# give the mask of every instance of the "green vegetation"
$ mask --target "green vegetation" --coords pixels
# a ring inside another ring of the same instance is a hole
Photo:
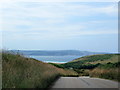
[[[101,54],[99,55],[92,55],[79,58],[72,61],[64,64],[62,65],[64,68],[68,68],[81,69],[92,69],[99,66],[99,65],[104,64],[109,62],[113,62],[113,63],[118,61],[118,55],[116,54]]]
[[[22,55],[18,54],[20,53],[15,54],[7,51],[8,52],[4,51],[2,53],[2,75],[2,87],[5,88],[46,88],[56,79],[60,76],[87,76],[104,78],[114,80],[120,81],[119,74],[118,70],[120,66],[120,62],[118,62],[118,60],[119,54],[112,54],[94,55],[82,57],[67,63],[63,64],[59,64],[51,63],[47,64],[32,58],[27,58]]]
[[[3,59],[2,64],[3,68],[2,69],[2,87],[5,88],[46,88],[58,77],[62,75],[63,76],[76,76],[78,75],[75,71],[66,69],[58,68],[52,65],[45,63],[42,62],[31,58],[27,58],[22,55],[18,54],[16,54],[6,51],[8,52],[4,51],[2,53],[2,61]]]
[[[68,68],[66,69],[71,69],[75,71],[80,75],[78,76],[86,76],[97,77],[109,79],[114,80],[120,81],[120,78],[118,78],[120,74],[119,74],[118,70],[120,67],[120,61],[119,63],[118,58],[120,54],[101,54],[97,55],[92,55],[79,58],[67,63],[63,64],[51,64],[57,67],[65,69]]]
[[[51,63],[48,63],[55,66],[59,68],[63,68],[65,67],[61,64]]]
[[[96,54],[98,55],[94,55],[86,56],[76,59],[70,62],[73,62],[79,61],[85,62],[93,62],[101,60],[100,61],[108,60],[114,56],[117,56],[119,54]],[[84,61],[84,60],[85,60],[86,61]]]
[[[119,70],[120,66],[120,62],[113,63],[109,62],[106,64],[100,65],[100,66],[94,69],[90,72],[89,73],[90,76],[93,77],[98,77],[108,79],[119,81],[120,81],[120,74]]]

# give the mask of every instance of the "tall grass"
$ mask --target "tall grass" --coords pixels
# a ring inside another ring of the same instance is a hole
[[[61,75],[77,75],[77,73],[73,71],[69,70],[65,70],[61,69],[49,64],[45,63],[42,62],[31,58],[27,58],[22,55],[18,54],[14,54],[10,52],[2,52],[2,60],[3,58],[2,67],[3,67],[2,72],[2,87],[5,88],[47,88],[55,79]]]
[[[119,73],[120,66],[120,62],[113,63],[109,62],[110,63],[104,64],[94,69],[90,72],[90,76],[94,77],[98,77],[108,79],[119,81],[120,81],[120,71]]]
[[[120,81],[120,76],[118,70],[120,69],[116,68],[112,69],[113,68],[109,69],[95,68],[97,69],[95,69],[90,72],[89,73],[90,76],[92,77],[96,77],[108,79],[118,81]]]

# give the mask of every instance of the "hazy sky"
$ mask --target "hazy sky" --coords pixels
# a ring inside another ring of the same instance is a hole
[[[117,2],[55,2],[57,3],[52,2],[46,3],[48,2],[12,2],[14,3],[9,3],[3,4],[1,8],[2,12],[2,22],[1,22],[3,34],[3,48],[14,49],[23,49],[32,50],[36,49],[43,50],[65,50],[69,49],[76,50],[93,51],[102,52],[117,52],[118,50],[118,22],[117,17],[118,11]]]

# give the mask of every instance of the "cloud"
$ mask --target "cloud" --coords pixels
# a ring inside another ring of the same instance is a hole
[[[104,6],[99,7],[101,6],[95,6],[88,4],[90,5],[81,4],[77,4],[65,3],[32,3],[28,2],[30,3],[12,3],[2,6],[3,12],[2,12],[4,16],[9,17],[16,18],[20,16],[25,18],[29,17],[48,18],[46,19],[52,18],[50,19],[55,18],[64,18],[71,15],[71,16],[74,15],[82,16],[98,14],[106,14],[110,15],[113,14],[117,14],[117,2],[116,5],[114,4],[107,5],[103,7]],[[37,4],[37,6],[35,5]]]
[[[98,6],[89,4],[83,4],[61,3],[29,3],[23,2],[21,3],[17,2],[13,2],[2,5],[2,15],[3,19],[2,23],[2,27],[4,34],[7,39],[6,40],[10,38],[11,39],[30,39],[28,40],[36,39],[40,39],[38,40],[45,39],[56,39],[73,38],[78,36],[85,35],[111,34],[115,34],[117,33],[115,28],[112,28],[106,27],[110,30],[106,30],[102,27],[97,27],[100,29],[96,29],[98,23],[102,25],[104,24],[104,20],[97,20],[93,22],[92,22],[88,20],[87,22],[80,20],[82,21],[70,21],[70,19],[77,19],[77,17],[86,19],[90,18],[101,17],[98,15],[102,15],[106,17],[110,17],[110,19],[114,17],[116,17],[117,11],[117,6],[115,6],[115,4],[110,3],[110,4],[103,6],[102,5]],[[108,19],[107,24],[114,23],[111,21],[110,23]],[[91,26],[93,25],[92,31],[90,28],[90,24]]]
[[[50,33],[46,32],[48,33],[42,32],[43,33],[39,32],[31,32],[33,33],[29,32],[20,34],[21,33],[15,33],[11,34],[8,36],[3,35],[6,36],[3,38],[9,40],[9,39],[13,41],[14,40],[61,40],[62,38],[62,40],[75,38],[80,37],[82,37],[84,35],[88,36],[89,35],[93,35],[91,36],[96,35],[104,35],[108,34],[106,35],[111,34],[115,34],[119,33],[115,30],[108,30],[110,31],[102,30],[97,31],[95,30],[90,31],[86,30],[76,31],[73,30],[72,32],[72,30],[68,32],[64,31],[64,32],[59,31],[49,32]]]

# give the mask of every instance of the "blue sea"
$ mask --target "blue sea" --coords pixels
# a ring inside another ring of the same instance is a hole
[[[81,56],[31,56],[33,55],[29,56],[29,57],[34,58],[41,61],[45,62],[49,63],[47,62],[56,63],[65,63],[71,61],[80,57],[83,57]]]

